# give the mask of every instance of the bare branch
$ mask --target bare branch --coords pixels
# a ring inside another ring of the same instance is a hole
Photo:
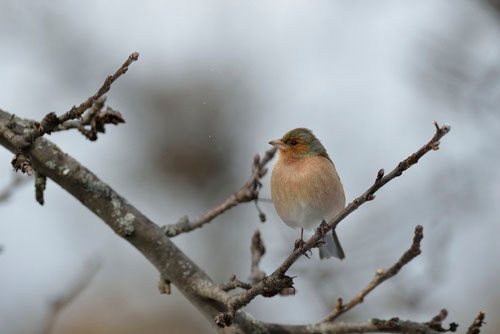
[[[177,223],[163,226],[162,228],[168,237],[174,237],[183,233],[189,232],[195,229],[200,228],[231,208],[239,204],[256,200],[258,197],[261,186],[260,179],[267,173],[267,169],[265,166],[274,156],[277,148],[273,148],[268,150],[262,158],[257,154],[254,158],[251,175],[247,182],[235,193],[231,195],[219,205],[200,216],[190,221],[187,216],[181,217]],[[262,222],[262,212],[260,212],[260,218]]]
[[[388,320],[373,319],[369,321],[360,323],[346,322],[332,322],[303,325],[290,325],[280,324],[258,323],[259,327],[253,328],[254,332],[262,332],[272,334],[336,334],[359,333],[374,333],[378,332],[393,333],[438,334],[439,332],[430,328],[425,324],[406,320],[402,320],[398,318],[392,318]],[[238,316],[241,314],[238,311]],[[241,318],[236,316],[236,319]]]
[[[236,279],[236,275],[233,274],[230,278],[228,283],[223,283],[218,286],[219,289],[226,292],[237,288],[241,288],[247,290],[251,288],[251,284]]]
[[[321,321],[326,322],[332,321],[342,314],[348,311],[357,305],[363,302],[365,296],[378,286],[380,284],[386,280],[396,275],[402,267],[408,263],[421,253],[420,243],[423,238],[423,227],[419,225],[415,228],[413,242],[411,246],[393,266],[387,270],[381,269],[377,269],[375,276],[365,288],[355,297],[345,305],[341,305],[341,298],[339,298],[340,302],[338,302],[333,312]]]
[[[316,246],[318,243],[327,232],[338,225],[342,220],[366,202],[375,198],[374,194],[383,186],[398,176],[402,175],[403,172],[418,162],[421,157],[431,150],[437,150],[439,146],[439,140],[450,131],[450,125],[445,125],[441,127],[434,121],[436,132],[429,142],[420,148],[420,149],[398,164],[388,175],[384,176],[384,171],[380,170],[373,185],[366,190],[362,195],[358,197],[326,224],[322,224],[308,241],[304,243],[303,247],[295,249],[281,265],[272,274],[256,284],[249,290],[237,296],[231,298],[227,304],[228,311],[224,316],[218,315],[216,323],[220,326],[224,326],[224,323],[217,320],[224,320],[229,319],[230,324],[237,310],[245,306],[258,295],[269,296],[273,296],[283,289],[293,287],[293,279],[285,274],[293,263],[303,254]]]
[[[102,111],[106,99],[103,95],[95,102],[89,112],[85,113],[80,120],[68,121],[57,126],[53,132],[59,131],[63,131],[71,129],[76,129],[82,133],[88,140],[95,141],[98,137],[97,133],[105,133],[105,124],[112,124],[116,125],[120,123],[126,123],[120,112],[114,110],[108,106],[105,111]]]
[[[44,117],[40,123],[35,123],[35,127],[23,135],[24,143],[23,147],[18,147],[21,149],[28,149],[31,144],[38,138],[47,133],[49,134],[61,125],[67,121],[77,119],[81,117],[85,111],[92,107],[94,103],[100,99],[105,93],[109,91],[114,81],[127,72],[129,65],[138,59],[139,55],[137,52],[133,52],[128,58],[114,74],[107,77],[99,90],[92,96],[78,106],[79,107],[73,106],[71,110],[58,117],[55,113],[51,112]]]
[[[54,326],[58,316],[63,309],[65,308],[74,300],[85,290],[92,280],[100,267],[100,262],[94,260],[88,262],[84,271],[82,274],[74,283],[70,288],[50,303],[51,305],[50,312],[43,330],[42,329],[42,333],[49,334]]]
[[[212,283],[211,279],[192,261],[166,237],[162,230],[111,188],[87,169],[46,139],[40,138],[28,152],[35,169],[53,180],[75,197],[104,221],[117,233],[138,249],[158,270],[166,282],[172,282],[206,318],[212,321],[216,317],[229,317],[221,322],[226,326],[230,320],[234,324],[230,331],[251,333],[261,331],[271,333],[349,333],[372,332],[438,333],[425,324],[400,320],[396,318],[388,320],[374,320],[364,323],[341,323],[334,322],[303,325],[284,325],[260,322],[244,312],[228,308],[234,302],[232,296]],[[13,152],[18,151],[23,133],[32,126],[32,121],[20,119],[0,110],[0,144]],[[288,278],[288,284],[285,276],[278,271],[255,285],[248,291],[253,294],[271,295],[287,284],[293,286],[292,278]],[[52,164],[57,160],[57,165]]]
[[[448,314],[448,312],[446,309],[442,309],[439,314],[434,317],[430,322],[425,323],[427,326],[434,330],[438,332],[455,332],[459,325],[453,322],[449,324],[449,328],[447,329],[446,329],[442,327],[442,323],[446,318]]]
[[[468,329],[467,334],[479,334],[481,326],[485,323],[484,321],[485,317],[485,313],[481,312],[480,311],[478,315],[475,319],[471,325]]]

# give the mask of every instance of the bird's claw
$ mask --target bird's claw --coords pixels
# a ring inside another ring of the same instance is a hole
[[[312,252],[313,251],[304,249],[305,242],[302,237],[296,240],[295,241],[294,247],[294,251],[298,249],[302,252],[301,253],[309,259],[310,259],[309,255],[307,254],[308,250],[311,254],[312,256]]]
[[[321,235],[325,235],[329,230],[330,229],[328,225],[325,220],[322,220],[322,221],[317,229],[317,230]]]
[[[329,230],[329,227],[325,220],[322,220],[316,231],[321,234],[322,240],[317,241],[315,245],[313,246],[316,248],[320,248],[325,246],[326,244],[326,243],[323,239],[323,238]]]

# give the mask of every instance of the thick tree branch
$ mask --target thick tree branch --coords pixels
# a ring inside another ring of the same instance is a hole
[[[406,170],[418,162],[420,158],[428,152],[439,148],[439,140],[450,131],[450,125],[445,125],[441,127],[434,121],[436,131],[431,140],[417,151],[401,162],[385,177],[383,169],[379,170],[374,184],[370,187],[360,196],[350,203],[338,214],[327,223],[321,225],[309,240],[305,243],[303,247],[295,249],[281,265],[270,276],[266,277],[261,281],[253,285],[253,287],[247,291],[230,299],[227,304],[228,312],[222,315],[218,314],[215,322],[220,326],[226,325],[223,320],[228,320],[228,325],[237,310],[245,306],[258,295],[268,296],[272,296],[283,289],[293,287],[293,279],[285,274],[293,263],[303,254],[317,245],[324,235],[346,217],[366,202],[375,199],[374,195],[376,191],[395,178],[401,175]]]
[[[235,193],[231,195],[219,205],[193,220],[189,220],[187,216],[180,218],[178,222],[174,224],[166,225],[162,227],[165,233],[169,237],[174,237],[180,234],[188,232],[201,227],[210,222],[215,218],[238,204],[253,201],[258,199],[259,191],[262,185],[261,186],[260,180],[267,172],[266,164],[274,157],[277,148],[272,148],[265,152],[264,156],[262,158],[257,154],[254,158],[252,169],[252,174],[245,184]],[[262,212],[259,212],[262,221],[262,216]]]
[[[381,269],[377,270],[374,278],[370,282],[358,295],[345,305],[343,306],[340,298],[333,312],[328,315],[323,321],[324,322],[332,321],[342,314],[348,311],[357,305],[363,302],[365,296],[378,286],[380,284],[386,280],[396,275],[402,267],[408,263],[421,253],[420,243],[423,238],[423,227],[419,224],[415,229],[413,242],[411,246],[393,266],[387,270]]]

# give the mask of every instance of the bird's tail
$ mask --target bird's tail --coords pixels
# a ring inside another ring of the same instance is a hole
[[[345,254],[341,246],[335,230],[332,230],[332,234],[329,233],[323,238],[326,243],[323,247],[319,248],[320,259],[327,259],[333,257],[343,260],[345,258]]]

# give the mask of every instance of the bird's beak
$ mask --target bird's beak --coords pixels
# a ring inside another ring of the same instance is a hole
[[[277,140],[270,141],[269,144],[281,150],[287,149],[286,148],[286,146],[281,139],[275,139]]]

